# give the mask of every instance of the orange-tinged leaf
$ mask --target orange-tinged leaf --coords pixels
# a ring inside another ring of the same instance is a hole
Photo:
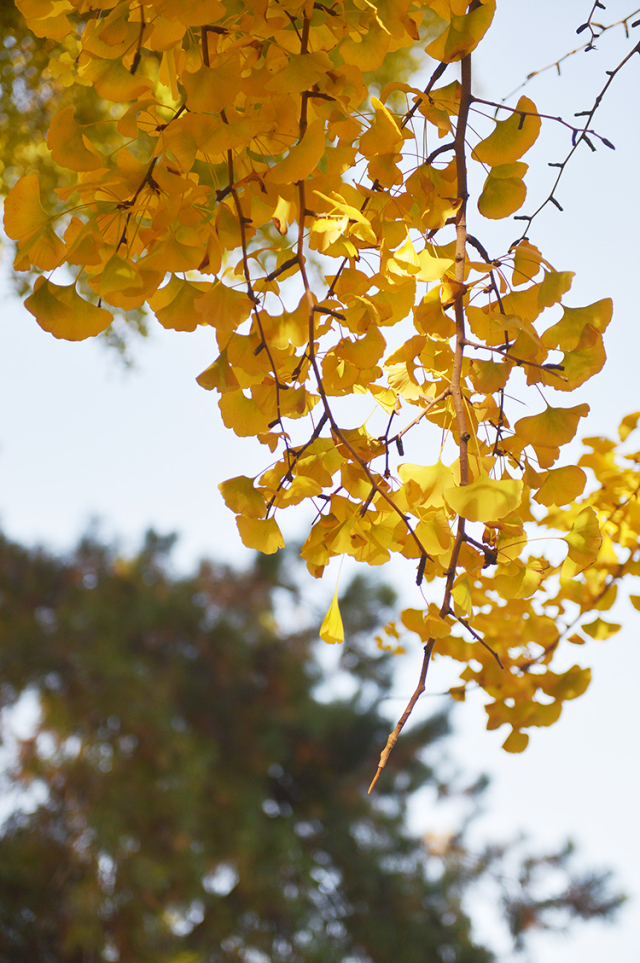
[[[76,123],[74,116],[74,107],[71,106],[60,111],[53,117],[47,137],[47,144],[51,152],[53,160],[61,166],[79,172],[96,170],[105,166],[105,162],[99,152],[89,140],[83,132],[87,127]]]
[[[203,316],[195,307],[195,303],[201,299],[211,286],[209,282],[191,282],[173,275],[168,284],[158,290],[153,296],[148,299],[149,304],[159,322],[166,328],[181,331],[194,331],[198,325],[206,323]]]
[[[41,206],[38,174],[30,174],[19,179],[9,193],[4,204],[4,227],[8,236],[14,240],[23,240],[49,224],[49,217]]]
[[[569,533],[565,538],[569,548],[568,555],[563,564],[561,574],[562,578],[573,578],[588,566],[595,562],[602,543],[602,536],[597,517],[592,507],[586,507],[577,516]]]
[[[533,499],[539,503],[548,507],[565,505],[574,501],[584,490],[586,482],[586,474],[581,468],[574,466],[565,466],[560,468],[550,470],[544,482]]]
[[[538,137],[541,125],[541,119],[537,116],[531,116],[528,112],[536,113],[536,106],[528,97],[522,96],[518,102],[515,113],[510,113],[505,120],[497,121],[493,132],[476,146],[472,153],[472,158],[492,167],[512,164],[528,151]],[[523,115],[520,111],[528,113]]]
[[[485,182],[482,193],[478,201],[478,209],[483,216],[490,219],[500,219],[511,215],[521,207],[526,197],[526,188],[522,179],[529,166],[521,162],[516,162],[492,168]]]
[[[625,441],[629,434],[637,428],[638,421],[640,418],[640,412],[635,412],[625,416],[620,423],[618,431],[619,435],[621,441]]]
[[[132,75],[124,66],[120,59],[111,60],[93,57],[80,67],[78,73],[83,82],[92,84],[98,95],[106,100],[118,103],[133,100],[143,94],[151,88],[153,82],[139,73]]]
[[[465,486],[449,488],[444,492],[444,498],[451,509],[460,516],[470,521],[481,521],[485,523],[498,520],[512,512],[520,503],[522,492],[522,481],[514,479],[493,480],[484,473],[475,481]]]
[[[270,418],[261,412],[253,398],[248,398],[241,391],[230,391],[222,395],[219,401],[219,406],[225,426],[232,429],[240,437],[247,437],[268,431]]]
[[[516,729],[513,729],[501,747],[506,751],[512,753],[520,753],[526,749],[529,741],[529,735]]]
[[[324,618],[321,626],[319,632],[320,637],[326,642],[330,644],[341,643],[344,641],[344,629],[338,602],[337,591],[336,589],[328,611]]]
[[[279,549],[284,548],[285,543],[279,528],[274,518],[256,518],[239,515],[235,520],[244,545],[249,548],[258,550],[264,554],[273,554]]]
[[[34,292],[25,302],[25,306],[35,317],[41,327],[58,338],[73,341],[83,340],[96,335],[105,330],[112,321],[112,316],[109,312],[86,301],[77,294],[74,284],[66,286],[57,285],[40,276],[35,283]]]
[[[308,127],[300,143],[291,148],[286,158],[268,171],[265,177],[266,181],[276,184],[285,184],[294,183],[308,177],[318,164],[325,151],[325,144],[324,123],[320,120],[314,120]]]
[[[242,475],[222,482],[218,487],[226,504],[234,513],[250,518],[258,519],[264,517],[266,513],[266,507],[263,493],[254,487],[254,479]]]
[[[132,296],[143,287],[144,283],[140,274],[134,265],[115,254],[106,263],[100,273],[100,295],[105,297],[114,292],[130,293]]]

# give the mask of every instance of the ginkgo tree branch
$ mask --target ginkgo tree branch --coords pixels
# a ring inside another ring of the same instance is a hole
[[[425,646],[422,665],[418,684],[403,714],[388,738],[384,748],[381,753],[376,773],[368,789],[368,795],[372,792],[386,765],[389,757],[405,724],[408,720],[418,700],[425,690],[428,670],[435,640],[430,638]]]
[[[113,107],[107,152],[97,131],[67,105],[53,117],[47,140],[55,169],[73,172],[54,198],[43,194],[35,172],[20,178],[5,201],[5,232],[16,244],[16,269],[38,274],[25,307],[54,336],[76,341],[105,331],[117,310],[149,308],[163,327],[186,332],[206,324],[215,330],[218,355],[197,378],[202,387],[216,392],[224,425],[278,453],[261,475],[231,477],[219,487],[246,547],[271,553],[283,546],[279,512],[298,503],[317,509],[301,552],[315,578],[340,554],[377,566],[394,555],[417,567],[416,582],[430,584],[422,607],[402,610],[399,622],[426,646],[420,685],[384,750],[378,775],[425,682],[432,648],[464,663],[463,675],[488,693],[491,726],[510,724],[505,750],[523,751],[525,726],[549,723],[537,691],[551,692],[557,704],[587,688],[587,670],[554,671],[518,672],[517,661],[530,656],[531,633],[542,620],[541,644],[548,645],[577,595],[585,612],[610,577],[610,554],[599,560],[601,519],[618,553],[640,537],[635,502],[606,518],[612,489],[621,505],[637,486],[637,466],[613,469],[607,450],[594,450],[587,463],[601,488],[579,500],[587,477],[580,467],[555,462],[575,434],[587,405],[550,405],[513,419],[509,405],[526,400],[517,365],[554,376],[544,380],[567,391],[599,371],[605,359],[602,335],[612,315],[609,298],[574,310],[566,298],[572,274],[556,270],[527,237],[491,260],[485,241],[467,233],[467,204],[476,204],[482,216],[504,224],[526,201],[524,157],[554,109],[539,109],[527,98],[493,118],[488,136],[480,138],[469,123],[471,109],[487,111],[472,97],[470,58],[491,25],[493,0],[453,5],[423,0],[444,21],[441,33],[425,47],[436,66],[424,90],[394,82],[376,99],[366,80],[386,63],[387,49],[370,38],[390,36],[394,50],[419,43],[420,17],[414,4],[360,4],[355,18],[341,5],[309,4],[285,11],[279,0],[218,0],[204,25],[181,0],[149,0],[144,9],[125,0],[113,0],[107,18],[76,4],[65,35],[80,55],[64,67],[69,93],[93,83],[101,101]],[[524,527],[531,499],[552,508],[539,527],[561,533],[569,549],[561,580],[549,560],[530,558]],[[61,26],[53,8],[21,2],[36,33],[59,43]],[[344,640],[337,594],[319,632],[328,643]],[[373,396],[377,407],[362,424],[343,429],[341,411],[358,412],[357,397]],[[408,94],[405,111],[394,112],[386,95],[398,88]],[[462,79],[438,86],[448,66],[460,62]],[[590,138],[592,110],[583,129],[569,125],[576,143]],[[462,616],[477,645],[451,633]],[[157,16],[170,17],[171,31],[155,31]],[[505,704],[515,685],[519,715]],[[560,320],[545,325],[556,306],[565,308]],[[522,351],[515,330],[532,334]],[[565,354],[561,365],[546,362],[555,351]],[[398,639],[395,621],[384,632]],[[636,427],[632,416],[619,437]],[[497,677],[496,656],[507,670]]]
[[[561,75],[560,65],[578,53],[593,49],[592,41],[575,48],[565,54],[557,60],[537,70],[530,72],[522,83],[503,98],[501,103],[505,102],[525,87],[536,77],[547,71],[555,68],[559,76]],[[640,8],[637,8],[623,18],[604,26],[598,24],[600,31],[598,37],[618,26],[623,26],[627,37],[629,36],[629,22],[631,18],[640,14]],[[636,27],[638,23],[631,23],[631,27]]]
[[[596,98],[592,107],[586,111],[581,111],[580,115],[586,116],[586,121],[580,133],[574,132],[572,139],[573,143],[570,151],[562,162],[554,163],[549,165],[558,168],[558,172],[548,196],[531,215],[515,215],[514,219],[525,221],[526,225],[520,239],[525,237],[533,221],[550,202],[560,210],[564,210],[555,197],[555,192],[569,163],[577,149],[582,139],[594,150],[586,135],[589,131],[589,126],[594,116],[614,79],[623,68],[632,58],[636,53],[640,53],[640,41],[632,49],[613,70],[607,71],[608,78]],[[614,146],[602,138],[608,147]]]

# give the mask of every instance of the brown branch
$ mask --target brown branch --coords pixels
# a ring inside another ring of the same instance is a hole
[[[519,358],[503,348],[479,344],[465,339],[465,344],[476,349],[485,350],[500,354],[502,356],[512,361],[519,366],[528,366],[543,370],[565,382],[570,380],[565,376],[558,373],[563,370],[565,366],[553,364],[542,364]]]
[[[407,432],[424,418],[434,406],[450,395],[450,387],[448,387],[436,397],[430,400],[426,407],[420,412],[418,416],[411,421],[408,425],[388,440],[387,444],[397,443]]]
[[[585,51],[592,48],[591,42],[582,45],[570,51],[557,60],[539,69],[528,74],[522,83],[503,98],[503,102],[509,99],[526,86],[537,76],[551,69],[555,68],[559,76],[561,75],[560,65],[566,60],[580,52]],[[620,20],[604,26],[598,25],[600,28],[600,36],[617,26],[624,26],[628,38],[629,35],[628,28],[628,21],[635,15],[640,13],[640,7]]]
[[[607,71],[608,78],[589,111],[580,112],[580,116],[585,115],[587,119],[579,135],[574,132],[572,136],[572,148],[562,162],[550,165],[559,168],[557,177],[548,196],[538,207],[532,215],[515,215],[514,219],[525,221],[526,225],[521,236],[513,243],[516,244],[525,238],[532,222],[545,207],[550,203],[563,210],[554,195],[566,168],[582,140],[594,149],[588,138],[589,126],[605,95],[614,79],[620,71],[636,53],[640,53],[640,43],[638,43],[623,59],[614,70]],[[595,135],[608,147],[613,148],[612,144],[604,138]]]
[[[451,615],[470,632],[470,634],[488,650],[495,659],[501,669],[504,669],[504,665],[499,656],[491,646],[483,639],[481,635],[474,630],[465,618],[455,615],[455,613],[450,611],[449,614]]]
[[[435,640],[430,638],[425,646],[422,666],[418,684],[402,716],[389,736],[386,744],[381,753],[377,771],[368,790],[368,795],[372,792],[384,768],[401,732],[421,694],[425,691],[428,669]]]

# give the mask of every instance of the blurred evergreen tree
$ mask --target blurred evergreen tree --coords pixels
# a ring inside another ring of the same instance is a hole
[[[39,787],[43,801],[32,811],[14,811],[0,836],[0,963],[231,963],[455,963],[489,963],[492,951],[474,943],[461,901],[474,881],[485,878],[505,852],[495,847],[475,858],[466,850],[462,832],[437,853],[407,832],[405,816],[410,794],[428,784],[445,787],[424,760],[426,750],[447,733],[447,719],[441,714],[409,730],[390,762],[378,795],[372,799],[365,792],[388,727],[377,708],[391,683],[390,657],[365,657],[363,645],[394,599],[390,590],[355,579],[340,602],[350,643],[342,655],[361,686],[352,698],[321,702],[313,694],[323,677],[313,655],[317,629],[308,628],[295,604],[295,586],[286,584],[287,556],[262,556],[242,574],[204,563],[194,578],[173,578],[167,562],[173,539],[149,534],[138,557],[126,562],[93,539],[86,538],[68,560],[0,540],[0,704],[7,712],[26,694],[39,703],[40,717],[34,736],[23,741],[9,780],[29,793]],[[534,899],[529,889],[543,870],[564,865],[568,853],[528,860],[503,902],[516,940],[560,911],[561,917],[610,915],[621,900],[609,894],[604,876],[570,880],[561,893]],[[290,600],[288,621],[300,628],[280,632],[273,611],[279,595]]]

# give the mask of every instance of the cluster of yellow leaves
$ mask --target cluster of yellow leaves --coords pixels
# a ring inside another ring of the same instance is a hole
[[[466,112],[471,102],[459,80],[423,90],[393,82],[371,97],[365,79],[397,50],[419,46],[444,67],[468,57],[491,24],[495,0],[336,0],[332,5],[295,0],[16,0],[35,35],[59,39],[76,32],[78,57],[54,60],[49,70],[69,87],[91,85],[112,108],[107,153],[93,125],[80,125],[69,107],[57,114],[47,142],[55,163],[78,174],[75,185],[42,202],[36,174],[17,182],[5,204],[5,230],[17,243],[17,269],[64,273],[56,282],[41,274],[25,306],[56,337],[76,340],[96,335],[110,324],[110,310],[148,306],[162,326],[183,332],[207,325],[215,332],[217,355],[197,379],[204,388],[217,391],[223,423],[239,436],[255,436],[276,458],[258,478],[234,477],[220,487],[246,546],[273,553],[283,545],[276,513],[309,500],[318,511],[301,553],[315,577],[340,554],[379,566],[396,553],[418,563],[418,580],[444,585],[443,602],[403,613],[403,624],[440,653],[465,662],[461,680],[480,684],[491,697],[488,726],[513,725],[504,748],[519,752],[527,742],[522,728],[554,722],[563,701],[585,691],[589,671],[577,668],[556,675],[549,667],[568,608],[604,608],[613,548],[603,563],[598,518],[605,524],[605,546],[621,510],[588,500],[576,507],[587,478],[582,468],[557,466],[561,448],[573,439],[588,406],[568,406],[551,394],[540,412],[509,422],[505,389],[515,378],[549,392],[570,392],[600,370],[605,359],[602,336],[611,316],[610,300],[583,307],[561,306],[573,275],[555,270],[526,238],[494,260],[472,260],[465,245],[461,162],[482,165],[486,178],[477,206],[481,215],[495,220],[515,213],[526,199],[524,156],[541,129],[535,105],[526,97],[465,156]],[[530,553],[525,525],[534,521],[530,499],[549,510],[542,522],[567,544],[567,557],[558,563]],[[386,432],[371,430],[335,399],[366,398],[387,423]],[[342,624],[336,596],[320,633],[328,642],[342,641]],[[584,463],[601,479],[608,452],[597,447]],[[625,546],[639,534],[624,510]],[[83,299],[76,288],[81,278],[95,294],[95,304]],[[421,464],[402,460],[411,440]],[[596,622],[590,634],[601,639],[609,631]],[[626,472],[621,488],[635,506]],[[455,624],[474,641],[451,634]]]

